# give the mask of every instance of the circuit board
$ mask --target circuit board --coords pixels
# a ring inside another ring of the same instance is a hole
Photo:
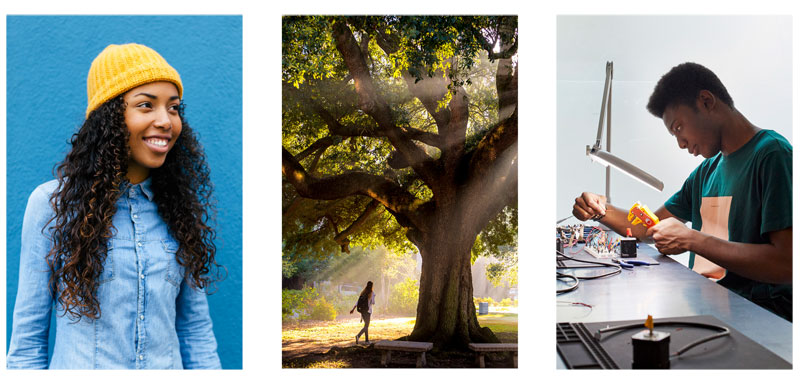
[[[612,248],[610,251],[605,245],[592,246],[588,244],[582,249],[594,257],[598,259],[609,259],[613,258],[618,257],[618,253]]]

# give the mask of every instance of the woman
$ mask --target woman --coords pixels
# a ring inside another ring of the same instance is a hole
[[[373,281],[368,281],[367,285],[362,291],[356,304],[350,312],[351,315],[357,307],[365,324],[364,326],[356,336],[356,343],[358,346],[360,335],[365,334],[365,341],[368,345],[369,343],[368,329],[373,306],[375,302],[375,294],[373,291]]]
[[[205,291],[216,279],[219,266],[215,260],[214,232],[209,226],[211,185],[204,153],[183,115],[181,76],[157,52],[141,44],[110,45],[93,60],[87,80],[88,104],[84,124],[71,140],[72,149],[57,167],[57,179],[38,186],[30,196],[23,221],[19,282],[7,363],[9,368],[73,368],[77,369],[142,368],[220,368]],[[56,335],[52,358],[48,366],[48,338],[51,310],[56,306]]]

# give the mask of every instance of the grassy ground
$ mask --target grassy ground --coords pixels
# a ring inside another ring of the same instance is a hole
[[[354,316],[330,322],[319,322],[309,321],[296,324],[284,324],[282,335],[283,368],[336,368],[359,367],[380,367],[380,352],[374,349],[372,345],[365,345],[363,335],[360,345],[355,345],[355,336],[363,326],[359,317]],[[415,321],[414,317],[375,317],[370,324],[370,341],[393,340],[410,334],[413,329]],[[478,317],[481,326],[489,327],[503,343],[517,343],[518,314],[504,313],[491,313]],[[427,358],[429,367],[474,367],[474,354],[467,352],[442,352],[428,354]],[[391,367],[414,367],[417,354],[403,353],[393,353]],[[509,355],[491,354],[487,356],[487,367],[513,367]]]

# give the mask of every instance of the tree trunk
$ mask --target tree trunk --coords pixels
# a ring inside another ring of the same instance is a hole
[[[415,327],[408,339],[414,341],[429,341],[434,343],[436,349],[467,349],[469,342],[500,342],[490,329],[479,326],[473,301],[473,291],[471,269],[471,249],[478,234],[451,213],[446,216],[439,211],[434,222],[437,225],[424,235],[418,244],[422,257],[422,269],[420,279],[420,286]]]

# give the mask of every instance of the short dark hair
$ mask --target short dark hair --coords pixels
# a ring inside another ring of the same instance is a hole
[[[733,101],[725,87],[716,75],[709,69],[699,64],[691,62],[686,62],[674,67],[659,80],[655,87],[647,105],[648,111],[660,119],[668,106],[680,104],[688,105],[697,110],[695,101],[701,90],[708,90],[730,107],[734,107]]]

